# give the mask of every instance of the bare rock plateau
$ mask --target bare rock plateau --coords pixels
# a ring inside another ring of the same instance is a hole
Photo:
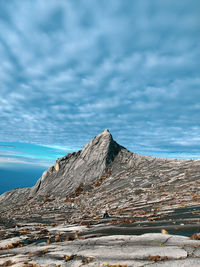
[[[147,266],[200,266],[200,160],[172,159],[164,159],[140,155],[129,151],[115,142],[107,129],[92,139],[81,151],[69,154],[57,160],[54,165],[44,172],[42,176],[32,188],[16,189],[5,193],[0,196],[0,266],[75,266],[106,266],[110,267]],[[103,214],[107,210],[110,218],[102,218]]]

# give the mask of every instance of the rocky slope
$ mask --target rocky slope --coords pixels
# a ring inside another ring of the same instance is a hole
[[[200,222],[200,197],[199,193],[200,185],[200,160],[164,159],[139,155],[129,151],[115,142],[108,130],[105,130],[88,143],[81,151],[75,152],[57,160],[54,165],[44,172],[42,176],[33,188],[18,189],[7,192],[0,196],[0,218],[2,222],[16,220],[63,222],[64,221],[89,223],[101,216],[106,208],[113,218],[113,222],[124,217],[126,221],[142,223],[150,223],[154,222],[176,224],[193,224],[198,225]]]
[[[76,267],[80,266],[119,267],[146,266],[200,266],[200,234],[193,234],[200,232],[200,197],[199,193],[200,185],[200,160],[186,160],[164,159],[144,156],[132,153],[115,142],[108,130],[105,130],[88,143],[82,150],[68,155],[56,161],[54,165],[46,170],[33,188],[17,189],[7,192],[0,196],[0,266],[31,267],[35,266],[50,267],[66,266]],[[107,209],[111,218],[102,219],[102,214]],[[181,235],[193,236],[191,238]]]

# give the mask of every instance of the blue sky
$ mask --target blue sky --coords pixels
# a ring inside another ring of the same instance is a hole
[[[80,148],[98,133],[108,128],[117,142],[134,152],[156,156],[171,157],[200,158],[200,16],[200,0],[183,0],[179,1],[165,0],[105,0],[9,0],[0,0],[0,142],[0,166],[5,168],[25,165],[47,167],[58,157]]]

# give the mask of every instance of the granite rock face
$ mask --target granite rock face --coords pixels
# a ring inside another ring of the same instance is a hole
[[[200,199],[199,195],[200,183],[200,160],[168,159],[163,159],[139,155],[131,152],[114,141],[110,133],[107,129],[92,139],[81,151],[69,154],[57,160],[54,165],[44,172],[42,176],[33,188],[17,189],[7,192],[0,196],[0,219],[5,220],[9,220],[15,218],[39,218],[37,219],[46,218],[53,221],[57,218],[64,218],[70,220],[81,220],[84,218],[94,218],[102,215],[103,210],[108,209],[110,215],[114,217],[127,217],[150,222],[156,220],[169,220],[173,221],[173,218],[182,223],[192,219],[194,224],[200,221]]]
[[[34,196],[40,194],[44,195],[47,194],[65,196],[74,191],[80,184],[84,184],[86,186],[96,181],[105,174],[109,167],[112,162],[121,149],[120,145],[115,142],[112,137],[108,130],[106,129],[87,144],[86,144],[82,150],[68,155],[64,157],[57,160],[54,166],[53,166],[43,173],[42,177],[38,181],[36,185],[32,188],[30,192],[30,196]]]

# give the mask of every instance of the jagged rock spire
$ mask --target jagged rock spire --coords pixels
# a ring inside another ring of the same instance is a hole
[[[95,182],[99,178],[105,174],[115,157],[119,152],[121,148],[113,139],[108,129],[106,129],[100,133],[92,139],[89,143],[85,145],[81,151],[74,153],[64,157],[58,161],[56,163],[53,167],[49,168],[38,181],[36,185],[31,189],[31,194],[57,194],[66,195],[73,191],[80,183],[86,184],[90,184]]]
[[[85,159],[87,160],[91,159],[96,160],[96,162],[98,166],[100,162],[104,163],[104,167],[106,168],[108,164],[110,164],[113,159],[114,156],[118,153],[120,149],[120,145],[117,144],[113,139],[113,138],[108,129],[105,129],[104,131],[100,133],[95,137],[87,144],[86,144],[81,152],[81,156]]]

